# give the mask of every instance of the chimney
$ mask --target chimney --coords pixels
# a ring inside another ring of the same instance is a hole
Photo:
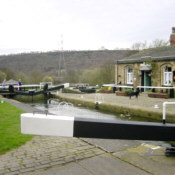
[[[170,36],[170,43],[171,47],[173,45],[175,45],[175,27],[172,27],[172,34]]]

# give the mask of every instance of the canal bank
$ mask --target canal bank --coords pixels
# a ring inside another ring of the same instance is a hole
[[[174,157],[167,157],[164,155],[166,146],[159,146],[163,144],[157,141],[155,145],[151,142],[142,142],[134,140],[100,139],[77,138],[73,138],[41,136],[35,136],[33,139],[17,149],[10,151],[5,154],[0,156],[0,175],[13,175],[17,174],[28,175],[46,175],[51,174],[68,175],[70,174],[75,175],[79,174],[84,175],[108,175],[106,174],[114,175],[118,174],[135,175],[153,175],[151,174],[160,175],[170,175],[175,174],[175,169],[174,165],[175,161]],[[4,99],[3,100],[28,112],[36,111],[36,109],[30,105],[21,103],[11,99]]]
[[[93,109],[98,108],[99,111],[111,113],[116,114],[121,114],[135,116],[142,118],[145,118],[158,121],[162,121],[163,109],[163,102],[174,102],[175,100],[174,99],[170,99],[152,98],[148,97],[146,93],[141,93],[138,98],[133,97],[130,99],[129,97],[125,96],[117,96],[114,94],[99,94],[101,95],[101,99],[104,99],[100,104],[96,105],[96,103],[97,97],[96,99],[97,94],[83,94],[63,93],[56,93],[55,92],[54,97],[64,101],[68,101],[76,105],[81,106],[88,107]],[[175,121],[174,112],[175,114],[175,105],[168,105],[166,114],[167,122],[171,122],[174,123]]]

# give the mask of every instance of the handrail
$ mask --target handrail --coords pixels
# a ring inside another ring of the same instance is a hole
[[[137,88],[148,88],[157,89],[155,88],[160,89],[175,89],[175,87],[168,87],[154,86],[137,86]]]
[[[133,88],[133,86],[120,85],[116,85],[115,87],[128,88]]]
[[[175,89],[175,87],[171,87],[167,86],[164,87],[160,86],[138,86],[135,88],[145,88],[158,89]],[[131,86],[123,85],[115,85],[114,87],[128,88],[133,88],[133,86],[129,85]]]
[[[166,124],[166,105],[173,104],[175,104],[175,102],[163,102],[163,124]]]

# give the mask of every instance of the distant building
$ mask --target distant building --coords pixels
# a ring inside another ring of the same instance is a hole
[[[173,32],[170,37],[170,46],[154,48],[144,50],[123,59],[115,61],[115,82],[116,84],[125,85],[131,86],[132,84],[135,89],[138,86],[175,86],[175,29],[173,26]]]
[[[18,81],[11,79],[7,81],[6,80],[6,85],[18,85]]]

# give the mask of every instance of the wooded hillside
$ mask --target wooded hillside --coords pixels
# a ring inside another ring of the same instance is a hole
[[[53,51],[55,52],[35,53],[27,53],[19,54],[4,56],[0,56],[0,68],[10,68],[10,69],[18,72],[22,72],[29,75],[31,72],[36,71],[43,73],[45,75],[56,75],[58,71],[58,67],[59,61],[60,58],[62,53],[59,51]],[[91,69],[98,68],[105,64],[107,62],[114,62],[114,60],[117,60],[130,55],[136,52],[137,51],[125,50],[100,50],[96,51],[64,51],[64,57],[66,65],[66,69],[69,70],[74,70]]]

